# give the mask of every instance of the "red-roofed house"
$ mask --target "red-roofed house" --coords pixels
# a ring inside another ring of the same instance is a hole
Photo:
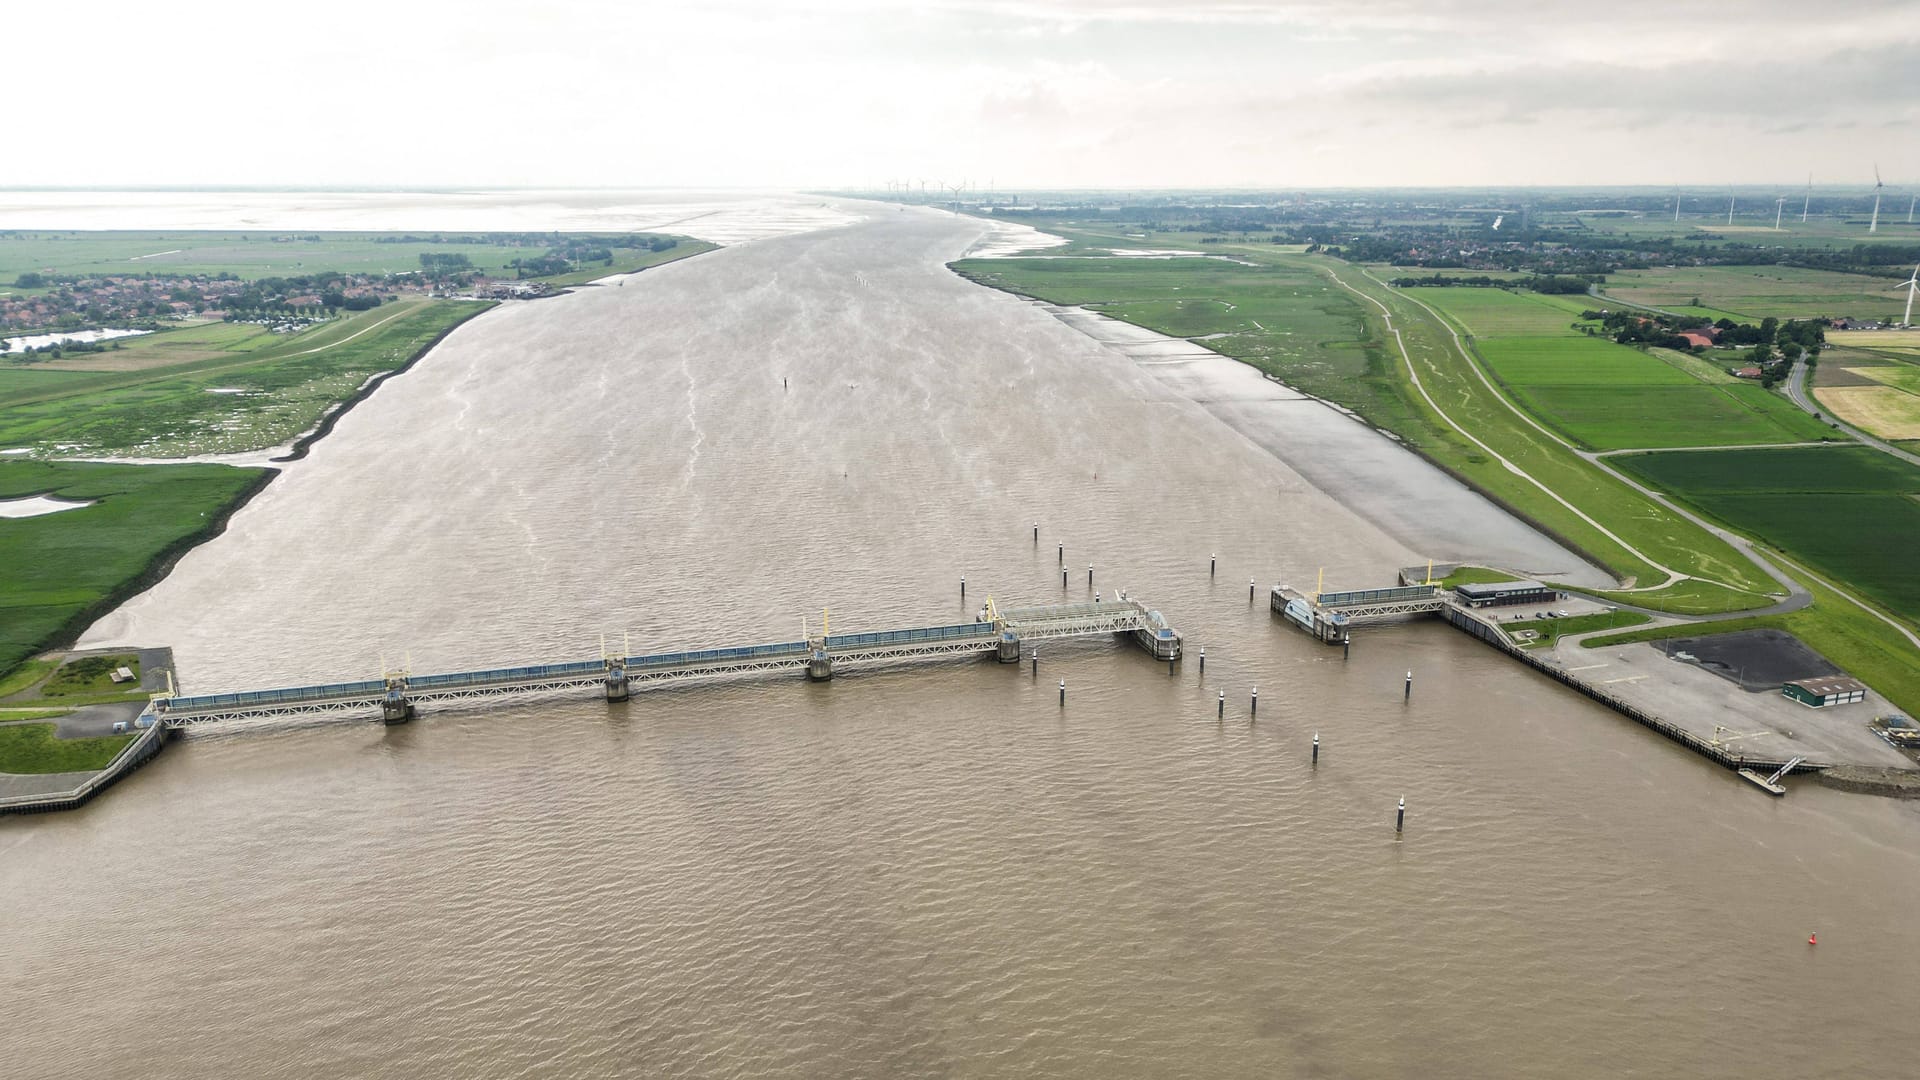
[[[1713,339],[1700,331],[1694,330],[1678,333],[1677,336],[1687,341],[1691,347],[1700,348],[1708,348],[1714,344]]]

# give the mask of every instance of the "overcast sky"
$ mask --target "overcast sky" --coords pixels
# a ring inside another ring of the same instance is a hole
[[[10,91],[2,185],[856,186],[898,178],[1019,188],[1076,187],[1763,183],[1871,183],[1873,164],[1904,190],[1920,179],[1920,17],[1911,1],[1545,0],[1198,0],[1182,4],[1085,0],[941,0],[934,2],[715,0],[696,4],[614,0],[330,0],[315,4],[212,0],[16,0],[8,5],[0,64]]]

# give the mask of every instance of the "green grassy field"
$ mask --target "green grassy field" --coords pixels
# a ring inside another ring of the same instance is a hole
[[[69,500],[94,500],[94,505],[31,518],[0,520],[0,672],[7,672],[65,632],[76,632],[143,576],[156,561],[207,531],[227,507],[262,479],[263,471],[211,465],[136,466],[12,460],[0,462],[0,499],[48,493]]]
[[[117,339],[115,347],[104,353],[70,354],[61,359],[30,364],[0,366],[0,380],[16,376],[40,377],[62,373],[120,370],[177,364],[253,351],[295,339],[301,335],[276,334],[264,326],[251,323],[215,322],[165,325],[163,329],[142,336]],[[309,335],[324,328],[324,324],[301,332]],[[344,318],[363,318],[363,314]]]
[[[1570,322],[1590,300],[1481,288],[1422,288],[1405,290],[1408,295],[1439,309],[1463,331],[1475,334],[1470,346],[1492,374],[1534,415],[1583,447],[1594,450],[1818,441],[1832,432],[1778,396],[1726,375],[1710,358],[1685,357],[1663,350],[1643,351],[1572,330]]]
[[[1798,218],[1798,204],[1790,202],[1780,230],[1772,229],[1776,217],[1770,199],[1736,207],[1735,228],[1727,229],[1725,196],[1701,197],[1690,194],[1686,199],[1681,222],[1675,223],[1668,212],[1602,219],[1587,218],[1587,229],[1596,237],[1650,239],[1671,237],[1715,247],[1725,241],[1794,249],[1850,248],[1856,244],[1887,245],[1920,242],[1920,226],[1911,226],[1883,212],[1879,233],[1868,233],[1866,215],[1834,215],[1821,212],[1817,204],[1811,219],[1803,225]]]
[[[452,327],[492,306],[484,303],[444,300],[392,304],[331,322],[298,335],[275,337],[254,348],[255,337],[228,335],[239,350],[214,349],[211,355],[183,363],[131,371],[77,371],[0,370],[0,446],[74,455],[173,457],[255,450],[287,443],[313,427],[329,408],[354,394],[370,376],[402,366]],[[210,344],[204,337],[194,337],[195,350]]]
[[[1599,302],[1586,297],[1567,298],[1529,292],[1477,287],[1413,287],[1404,291],[1442,308],[1455,318],[1466,332],[1477,337],[1541,337],[1562,335],[1577,321],[1581,310],[1600,307]],[[1375,276],[1388,276],[1389,272],[1375,268]]]
[[[1489,583],[1498,583],[1519,580],[1514,576],[1504,572],[1484,567],[1470,566],[1462,566],[1444,577],[1439,583],[1442,587],[1450,589],[1461,584]]]
[[[1687,307],[1696,297],[1710,310],[1727,313],[1737,321],[1756,322],[1765,317],[1796,318],[1849,316],[1875,319],[1898,314],[1905,295],[1892,279],[1781,266],[1706,266],[1621,271],[1611,275],[1603,291],[1609,297],[1681,313],[1692,313]]]
[[[1502,628],[1511,638],[1517,631],[1532,630],[1538,637],[1527,643],[1527,647],[1550,647],[1561,637],[1637,625],[1650,621],[1650,617],[1641,613],[1625,611],[1606,611],[1568,617],[1521,621],[1503,624]]]
[[[1274,264],[1250,267],[1224,260],[1207,258],[1152,260],[1113,257],[965,260],[953,268],[977,281],[1057,303],[1080,305],[1170,335],[1190,338],[1212,335],[1206,346],[1271,374],[1304,391],[1343,402],[1382,427],[1407,415],[1408,407],[1397,391],[1389,357],[1353,299],[1296,255]]]
[[[1654,357],[1604,339],[1570,334],[1548,337],[1505,337],[1476,339],[1474,348],[1495,376],[1508,385],[1527,387],[1558,385],[1571,386],[1687,386],[1697,381]],[[1450,314],[1452,310],[1444,305],[1435,305]]]
[[[1900,364],[1889,364],[1863,369],[1868,377],[1885,385],[1891,386],[1909,393],[1920,395],[1920,367]]]
[[[1849,583],[1909,622],[1920,618],[1920,560],[1915,560],[1915,539],[1920,533],[1920,470],[1863,446],[1715,451],[1621,456],[1615,463],[1736,529],[1796,555],[1826,575]]]
[[[1535,414],[1551,418],[1555,426],[1589,449],[1604,451],[1640,448],[1707,446],[1808,442],[1832,437],[1831,430],[1756,386],[1555,386],[1522,388],[1515,393]]]
[[[105,767],[136,735],[130,734],[90,738],[62,739],[56,737],[54,723],[12,723],[0,725],[0,773],[31,774],[95,771]]]
[[[126,688],[112,680],[112,672],[123,666],[129,668],[137,679],[140,673],[140,666],[137,652],[112,655],[79,657],[66,662],[40,687],[39,694],[42,698],[79,698],[122,694]]]
[[[50,673],[57,665],[57,661],[36,659],[23,662],[0,678],[0,698],[4,698],[24,691],[38,682]]]

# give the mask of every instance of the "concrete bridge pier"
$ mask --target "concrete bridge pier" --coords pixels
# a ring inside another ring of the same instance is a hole
[[[1018,633],[1009,629],[1002,629],[997,649],[997,661],[1003,664],[1018,664],[1021,659],[1021,643]]]
[[[624,665],[610,665],[604,682],[606,701],[611,702],[624,702],[630,699],[630,684]]]
[[[406,695],[406,687],[403,681],[389,682],[387,691],[382,701],[382,721],[388,725],[404,724],[415,718],[416,714],[415,706]]]
[[[807,664],[807,676],[810,681],[818,682],[827,681],[832,678],[832,658],[822,646],[813,650]]]

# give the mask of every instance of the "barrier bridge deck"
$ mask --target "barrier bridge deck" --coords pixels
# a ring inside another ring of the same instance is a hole
[[[845,667],[992,652],[1003,662],[1019,662],[1022,646],[1043,641],[1107,635],[1127,635],[1161,661],[1179,659],[1182,640],[1158,612],[1131,598],[1100,602],[1011,609],[986,608],[975,622],[875,632],[818,636],[805,640],[439,674],[395,673],[386,678],[226,694],[156,696],[141,722],[177,727],[254,719],[341,716],[374,713],[393,723],[412,718],[417,705],[464,702],[603,688],[609,700],[625,700],[629,686],[800,671],[817,680]]]

